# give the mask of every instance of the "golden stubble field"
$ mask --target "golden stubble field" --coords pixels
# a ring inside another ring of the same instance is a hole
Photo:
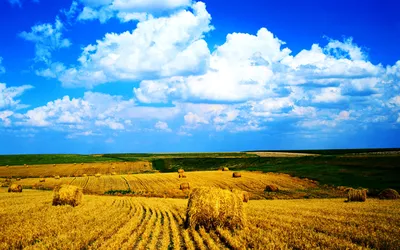
[[[266,185],[272,184],[277,186],[282,192],[286,191],[290,192],[295,190],[300,195],[304,192],[309,189],[317,188],[317,184],[310,180],[297,178],[286,174],[251,172],[241,171],[242,178],[233,178],[231,171],[197,171],[195,172],[185,172],[186,178],[179,178],[177,173],[159,173],[143,174],[121,175],[108,175],[80,177],[63,177],[59,179],[53,178],[45,178],[45,182],[40,182],[40,178],[26,178],[19,180],[13,179],[13,183],[20,184],[25,188],[44,189],[53,189],[56,185],[67,184],[78,186],[83,188],[84,193],[89,194],[103,194],[107,191],[112,190],[131,190],[135,194],[140,196],[182,198],[186,197],[187,193],[181,191],[179,186],[183,183],[189,183],[191,189],[205,186],[226,189],[237,189],[249,192],[253,199],[263,198]]]
[[[0,188],[0,249],[162,249],[342,249],[400,249],[400,200],[386,201],[370,199],[363,203],[347,203],[342,199],[282,200],[252,200],[244,205],[248,225],[242,230],[232,231],[220,228],[207,232],[203,229],[185,229],[183,225],[187,203],[187,199],[120,197],[85,195],[82,204],[74,208],[69,206],[52,206],[52,191],[25,190],[21,193],[7,193],[6,188]]]
[[[114,172],[118,174],[125,173],[138,173],[148,171],[153,171],[152,167],[151,162],[145,161],[138,161],[134,162],[108,162],[86,163],[58,164],[29,165],[9,166],[0,166],[0,176],[7,177],[28,177],[51,176],[58,175],[62,177],[73,176],[81,176],[84,174],[90,175],[94,175],[98,173],[103,174],[110,174]]]

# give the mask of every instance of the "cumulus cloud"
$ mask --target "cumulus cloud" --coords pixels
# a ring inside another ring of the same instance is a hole
[[[1,121],[3,125],[7,127],[11,125],[11,119],[9,117],[13,115],[15,113],[9,110],[4,110],[6,111],[0,111],[0,121]]]
[[[25,108],[28,106],[20,103],[22,102],[17,98],[22,95],[25,91],[30,89],[34,87],[30,85],[24,85],[16,87],[7,87],[5,83],[0,83],[0,110],[5,109],[11,109],[9,108],[18,109]]]
[[[176,116],[178,112],[176,108],[169,108],[167,107],[161,108],[137,106],[133,99],[124,99],[120,96],[111,95],[95,92],[86,92],[82,98],[71,98],[68,96],[49,102],[45,105],[30,110],[23,114],[18,114],[15,118],[17,124],[22,126],[45,127],[63,131],[72,131],[71,134],[76,136],[85,131],[92,131],[97,133],[102,128],[106,128],[112,130],[129,130],[133,126],[131,120],[137,119],[142,121],[147,119],[151,120],[156,119],[169,119]]]
[[[104,23],[111,18],[116,17],[123,21],[139,20],[136,29],[120,33],[108,33],[102,38],[84,47],[76,65],[68,65],[58,62],[49,64],[47,68],[38,70],[37,74],[46,77],[57,78],[64,86],[90,88],[100,84],[124,82],[141,82],[133,90],[134,97],[125,101],[120,97],[86,91],[84,98],[66,99],[66,103],[77,102],[84,107],[88,103],[88,114],[77,114],[67,109],[50,116],[55,108],[46,105],[43,117],[40,109],[36,111],[43,126],[58,124],[79,124],[87,129],[106,127],[112,130],[128,130],[139,121],[150,120],[147,125],[162,131],[178,124],[178,135],[189,135],[193,129],[207,129],[235,132],[281,129],[344,129],[345,124],[356,126],[365,126],[370,123],[381,123],[394,124],[398,122],[400,109],[400,62],[385,66],[369,61],[367,52],[349,37],[341,41],[327,38],[325,44],[313,44],[294,55],[290,49],[290,45],[281,40],[268,29],[260,28],[256,34],[240,33],[228,34],[224,43],[209,51],[205,36],[212,30],[211,17],[203,2],[175,1],[80,0],[81,9],[80,20],[97,19]],[[157,10],[172,10],[166,15],[156,15]],[[34,122],[28,114],[24,114],[25,123]],[[168,119],[175,119],[173,124]]]
[[[77,19],[82,21],[87,20],[99,20],[102,24],[114,17],[118,18],[122,22],[126,22],[134,20],[141,20],[141,21],[166,13],[170,13],[178,9],[186,8],[191,5],[192,1],[190,0],[149,0],[145,1],[141,0],[103,0],[99,1],[87,0],[79,0],[83,8]]]
[[[159,121],[154,125],[155,129],[156,129],[160,131],[170,132],[173,131],[169,128],[168,123],[161,121]]]
[[[103,39],[85,47],[78,61],[80,65],[57,71],[54,67],[47,70],[42,70],[41,74],[50,77],[57,76],[64,86],[84,86],[89,87],[99,84],[115,81],[131,81],[149,79],[157,79],[161,77],[169,77],[177,75],[203,74],[208,67],[210,54],[207,44],[203,39],[205,33],[212,29],[210,23],[211,17],[207,11],[204,3],[199,2],[192,5],[192,11],[182,10],[169,17],[155,18],[138,23],[136,29],[131,32],[127,31],[120,34],[107,33]]]
[[[71,44],[70,39],[63,38],[63,33],[64,26],[60,19],[57,17],[54,24],[47,23],[35,25],[31,27],[31,31],[29,32],[24,31],[19,34],[20,37],[35,44],[35,61],[39,62],[43,62],[50,65],[51,61],[52,53],[57,50],[63,48],[68,48]]]

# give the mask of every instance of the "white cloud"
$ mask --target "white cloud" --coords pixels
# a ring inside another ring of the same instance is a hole
[[[93,20],[98,19],[102,23],[107,22],[110,18],[117,17],[122,22],[126,22],[134,20],[140,20],[142,21],[152,17],[154,15],[160,15],[161,13],[170,12],[179,9],[188,7],[192,4],[192,0],[149,0],[145,1],[141,0],[103,0],[99,1],[87,0],[80,0],[83,6],[83,11],[78,15],[78,20]]]
[[[211,17],[206,10],[204,2],[197,2],[192,7],[193,12],[186,10],[182,10],[169,17],[156,18],[138,23],[136,29],[131,32],[124,32],[120,34],[108,33],[102,40],[98,40],[95,45],[89,45],[84,48],[79,60],[80,66],[67,69],[62,72],[55,73],[64,86],[85,86],[90,87],[94,85],[114,81],[129,80],[129,81],[180,75],[200,74],[205,71],[208,65],[210,53],[206,43],[203,39],[204,34],[211,30],[210,21]]]
[[[9,110],[4,110],[6,111],[0,111],[0,121],[2,121],[3,125],[7,127],[11,125],[11,120],[8,118],[14,114],[15,113]]]
[[[137,106],[133,99],[124,100],[121,96],[116,96],[94,92],[86,92],[82,98],[71,98],[68,96],[49,102],[43,106],[37,107],[28,111],[24,114],[15,114],[16,124],[24,126],[45,127],[49,127],[56,130],[65,131],[69,131],[74,135],[90,130],[94,132],[103,128],[107,128],[113,130],[128,130],[133,127],[132,120],[137,120],[141,122],[148,120],[160,119],[164,120],[174,118],[180,111],[175,107],[163,107],[161,108]]]
[[[167,123],[162,121],[158,121],[154,126],[157,130],[168,132],[171,132],[172,131],[169,127]]]
[[[18,97],[22,95],[25,91],[30,89],[34,87],[30,85],[24,85],[16,87],[7,87],[5,83],[0,83],[0,110],[2,109],[9,108],[13,108],[18,109],[27,107],[27,105],[25,105],[21,104],[19,99],[15,99]]]
[[[283,42],[274,37],[272,33],[265,29],[260,29],[256,36],[240,33],[228,34],[226,43],[219,47],[212,53],[210,61],[210,66],[207,72],[203,75],[183,77],[174,77],[167,79],[141,82],[140,87],[134,90],[140,100],[150,102],[167,101],[168,97],[176,97],[186,100],[240,101],[245,101],[251,99],[260,99],[270,96],[274,96],[273,89],[277,87],[273,81],[273,72],[271,64],[279,61],[291,51],[287,49],[280,49]]]
[[[2,64],[3,59],[4,58],[0,57],[0,74],[4,74],[6,72],[4,66]]]
[[[188,112],[184,117],[185,124],[190,125],[196,125],[201,123],[206,124],[210,123],[203,117],[198,115],[191,112]]]
[[[103,126],[108,127],[114,130],[121,130],[125,128],[123,124],[115,121],[115,120],[109,118],[104,120],[99,120],[95,121],[95,125],[98,126]]]
[[[68,48],[71,44],[70,40],[64,38],[62,33],[64,28],[63,24],[57,16],[54,24],[47,23],[43,24],[39,24],[31,27],[31,31],[29,32],[24,31],[19,34],[20,37],[35,44],[35,61],[40,62],[40,61],[50,65],[51,61],[52,53],[53,52],[61,48]]]

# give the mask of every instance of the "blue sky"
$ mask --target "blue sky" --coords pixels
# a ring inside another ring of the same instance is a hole
[[[157,0],[86,0],[64,1],[36,0],[0,0],[0,154],[30,153],[170,152],[225,151],[272,149],[358,148],[363,147],[400,147],[400,22],[398,1],[282,1],[225,1]]]

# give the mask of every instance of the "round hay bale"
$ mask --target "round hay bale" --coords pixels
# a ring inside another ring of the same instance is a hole
[[[55,165],[57,164],[53,164],[53,167],[57,166]]]
[[[100,175],[102,174],[99,173],[95,174],[95,177],[99,177],[98,178],[102,176]]]
[[[275,192],[279,191],[279,189],[276,185],[272,184],[268,184],[270,185],[266,185],[266,187],[264,191],[267,192]]]
[[[219,166],[218,171],[223,171],[223,169],[224,168],[220,167]]]
[[[22,186],[18,184],[11,184],[8,189],[8,192],[22,192]]]
[[[83,193],[82,189],[76,186],[70,185],[60,185],[55,188],[53,194],[53,206],[62,205],[70,205],[74,207],[80,204],[82,200],[83,194]]]
[[[16,178],[16,181],[20,181],[22,179],[20,178]]]
[[[180,174],[185,172],[184,171],[183,169],[178,169],[178,173]]]
[[[233,192],[227,190],[216,188],[205,187],[203,188],[196,188],[190,195],[187,210],[185,223],[187,227],[195,228],[204,227],[206,230],[215,229],[219,227],[231,229],[232,230],[238,228],[244,228],[246,220],[243,205],[243,199]]]
[[[250,197],[249,193],[245,191],[233,189],[234,190],[230,190],[240,197],[244,198],[242,199],[244,200],[242,201],[247,203],[249,201]]]
[[[237,172],[234,172],[232,176],[234,178],[240,178],[241,177],[241,173]]]
[[[87,177],[87,174],[84,174],[81,176],[86,177]]]
[[[348,192],[348,197],[347,202],[354,202],[352,201],[359,202],[365,202],[367,197],[367,190],[365,189],[354,189],[350,188]]]
[[[183,183],[181,184],[180,185],[180,190],[186,190],[190,189],[190,187],[189,183]]]
[[[84,165],[84,163],[81,163],[81,165]]]
[[[179,173],[179,178],[186,178],[186,177],[185,173]]]
[[[40,177],[39,182],[45,182],[45,178],[41,178]]]
[[[386,189],[380,192],[378,196],[379,198],[380,199],[400,199],[400,195],[399,194],[396,190],[388,188],[389,189]]]
[[[229,168],[227,167],[223,167],[223,171],[229,171]]]
[[[115,169],[115,166],[113,166],[112,169]]]
[[[117,175],[117,173],[115,172],[110,173],[113,175]]]
[[[56,179],[60,179],[60,176],[59,175],[55,175],[54,178]]]

